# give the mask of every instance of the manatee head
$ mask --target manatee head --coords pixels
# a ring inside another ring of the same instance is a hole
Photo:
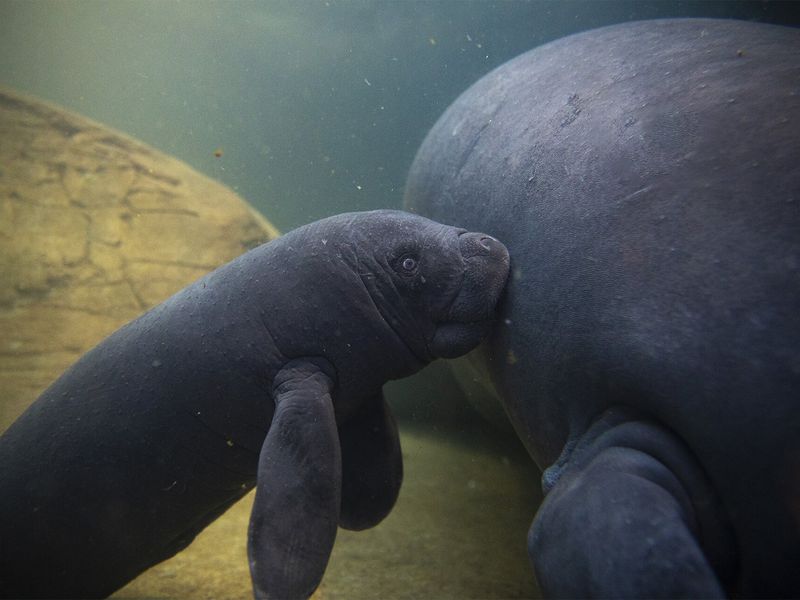
[[[437,357],[456,357],[473,349],[489,331],[497,302],[502,292],[509,269],[509,255],[504,245],[490,236],[469,232],[402,211],[381,210],[340,214],[306,225],[269,244],[272,248],[274,271],[261,279],[281,289],[279,306],[271,295],[263,317],[282,355],[288,357],[323,356],[335,366],[341,391],[355,396],[372,392],[388,380],[409,376]]]
[[[489,236],[449,226],[415,215],[400,211],[381,210],[361,213],[350,213],[334,217],[332,223],[342,235],[337,254],[359,278],[374,305],[376,314],[395,334],[411,354],[424,364],[438,357],[450,358],[464,354],[475,347],[488,332],[497,302],[504,287],[509,269],[509,256],[504,244]]]

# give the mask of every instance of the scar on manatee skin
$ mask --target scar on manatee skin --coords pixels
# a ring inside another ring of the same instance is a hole
[[[743,57],[744,55],[744,51],[742,49],[738,49],[736,55],[737,53],[737,57]]]

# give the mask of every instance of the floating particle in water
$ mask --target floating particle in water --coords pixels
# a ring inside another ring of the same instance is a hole
[[[222,148],[218,148],[214,150],[213,155],[217,158],[219,158],[223,156],[223,150]]]
[[[512,365],[517,364],[518,360],[513,350],[509,349],[507,353],[506,360],[506,361],[508,365]]]

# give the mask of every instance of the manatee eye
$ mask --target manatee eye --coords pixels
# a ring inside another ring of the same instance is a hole
[[[416,272],[418,265],[418,260],[414,255],[406,254],[399,258],[396,262],[396,270],[403,275],[412,275]]]

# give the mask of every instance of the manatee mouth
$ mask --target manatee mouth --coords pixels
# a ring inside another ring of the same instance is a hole
[[[465,264],[464,275],[461,288],[446,311],[446,315],[438,325],[429,347],[434,356],[445,358],[453,358],[465,354],[477,346],[489,332],[493,323],[496,306],[505,286],[508,275],[510,262],[508,250],[501,242],[486,234],[463,231],[458,236],[461,254]]]
[[[466,323],[451,322],[440,324],[436,329],[434,336],[429,345],[430,352],[435,356],[441,358],[454,358],[464,355],[477,346],[490,331],[493,321],[488,319],[483,321]]]

